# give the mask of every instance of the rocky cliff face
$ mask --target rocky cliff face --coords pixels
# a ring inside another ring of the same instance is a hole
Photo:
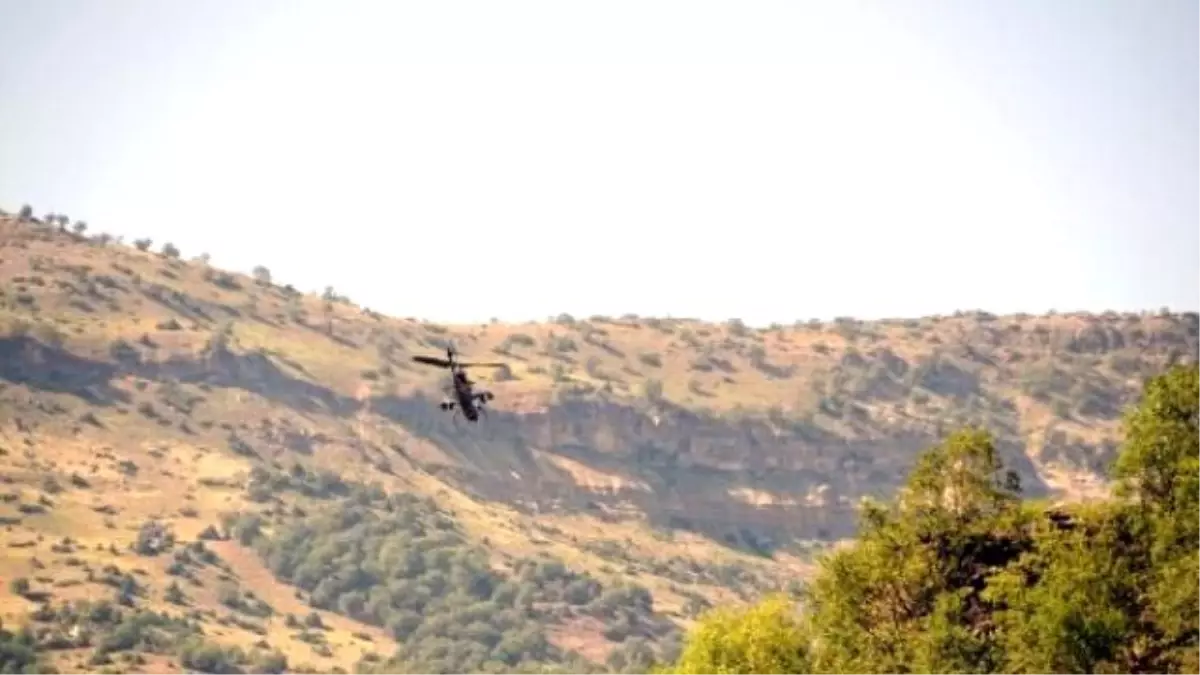
[[[637,407],[612,402],[565,401],[539,413],[491,413],[484,426],[456,428],[444,419],[429,416],[430,401],[389,399],[374,402],[373,409],[447,451],[427,465],[478,495],[535,510],[588,510],[602,515],[637,514],[664,528],[694,530],[733,545],[768,550],[780,541],[842,538],[854,534],[857,504],[864,497],[889,495],[902,483],[919,451],[937,441],[936,434],[905,431],[881,439],[847,440],[807,424],[774,423],[765,419],[721,419],[664,405]],[[1028,495],[1041,496],[1049,491],[1022,443],[1001,437],[1000,448],[1007,462],[1019,472]],[[1074,447],[1074,455],[1098,452],[1097,447]]]

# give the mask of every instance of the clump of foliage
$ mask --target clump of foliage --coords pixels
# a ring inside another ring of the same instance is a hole
[[[252,651],[248,654],[237,648],[227,648],[204,641],[200,627],[193,619],[157,612],[124,607],[114,601],[85,601],[41,606],[32,616],[35,624],[16,635],[0,634],[0,672],[33,672],[40,667],[35,658],[37,654],[68,650],[91,649],[90,666],[101,666],[112,663],[115,657],[137,661],[144,654],[178,656],[185,667],[196,672],[220,673],[257,672],[282,672],[277,652]]]
[[[0,672],[9,673],[30,673],[43,672],[40,662],[35,638],[32,631],[27,628],[14,632],[0,628]]]
[[[1198,451],[1199,370],[1194,365],[1176,367],[1147,383],[1141,403],[1125,415],[1126,442],[1114,466],[1119,498],[1106,503],[1047,510],[1022,502],[1015,475],[1005,470],[988,432],[964,429],[923,455],[902,492],[888,505],[869,505],[863,512],[861,537],[855,546],[829,556],[806,593],[804,614],[795,613],[778,597],[740,611],[722,610],[707,614],[690,634],[674,671],[732,673],[778,672],[1197,672],[1200,643],[1200,471]]]
[[[495,672],[580,662],[577,657],[554,646],[547,638],[546,626],[577,615],[594,617],[607,626],[606,638],[618,642],[638,638],[653,640],[668,637],[675,631],[673,624],[654,613],[652,596],[646,589],[631,585],[604,586],[595,577],[574,572],[555,559],[518,560],[511,575],[493,570],[484,551],[468,543],[453,520],[430,501],[407,494],[385,494],[380,490],[351,484],[347,497],[325,504],[316,515],[281,517],[266,534],[257,525],[239,529],[235,536],[252,545],[277,577],[304,590],[312,607],[332,611],[388,630],[402,647],[385,666],[424,672]],[[239,522],[258,518],[244,513]]]
[[[687,643],[673,671],[680,673],[807,673],[811,667],[808,658],[808,635],[796,614],[792,603],[784,595],[774,595],[747,609],[720,608],[706,614],[703,621],[689,634]]]

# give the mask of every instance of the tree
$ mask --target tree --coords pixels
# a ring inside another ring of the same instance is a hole
[[[88,224],[84,221],[81,220],[74,223],[73,230],[76,235],[83,236],[86,232],[88,228]]]
[[[1126,441],[1115,463],[1113,474],[1119,480],[1118,492],[1135,499],[1156,523],[1169,529],[1162,534],[1167,538],[1161,544],[1168,547],[1196,538],[1200,519],[1195,517],[1200,509],[1200,431],[1197,426],[1200,412],[1200,369],[1193,365],[1175,367],[1148,382],[1141,403],[1126,414],[1124,421]],[[1183,528],[1176,531],[1172,526],[1177,524]]]
[[[261,285],[270,285],[272,280],[271,273],[267,267],[259,265],[255,267],[252,272],[252,274],[256,282]]]
[[[1020,499],[1019,478],[1015,472],[1005,471],[996,451],[991,435],[983,429],[968,428],[951,435],[944,443],[920,457],[900,496],[900,510],[926,525],[940,527],[929,520],[949,519],[961,525],[993,517],[1013,508]]]
[[[177,582],[172,581],[165,590],[163,596],[165,601],[177,605],[187,605],[187,599],[182,589]]]
[[[138,250],[143,252],[148,251],[151,246],[153,242],[150,238],[143,238],[133,241],[134,245]]]
[[[1026,554],[989,578],[982,599],[995,609],[993,618],[995,629],[992,647],[994,668],[1003,672],[1170,672],[1155,668],[1135,668],[1136,659],[1129,647],[1140,642],[1137,569],[1140,556],[1123,513],[1106,505],[1094,510],[1073,513],[1072,526],[1064,527],[1044,521],[1039,523]]]
[[[1160,667],[1177,667],[1189,672],[1197,670],[1197,648],[1200,644],[1200,613],[1196,604],[1200,593],[1200,422],[1200,368],[1195,364],[1176,366],[1147,383],[1141,403],[1127,413],[1124,422],[1126,441],[1113,469],[1118,481],[1118,493],[1133,498],[1136,510],[1135,530],[1148,536],[1149,579],[1145,582],[1146,601],[1162,637],[1146,650],[1162,650]]]
[[[163,255],[169,258],[179,258],[181,254],[180,250],[176,246],[169,242],[163,244],[161,251]]]
[[[25,222],[33,219],[33,209],[29,204],[24,204],[20,209],[18,215],[19,220]]]
[[[817,672],[1197,672],[1200,668],[1200,536],[1198,443],[1200,403],[1200,371],[1193,365],[1174,368],[1147,383],[1141,402],[1125,415],[1126,439],[1114,467],[1118,500],[1048,509],[1020,502],[1016,477],[1003,468],[989,434],[967,428],[922,454],[900,493],[887,504],[866,504],[857,544],[827,557],[804,595],[807,611],[796,633],[766,637],[771,631],[759,630],[752,641],[736,639],[755,620],[749,615],[723,614],[728,623],[706,618],[697,625],[676,668],[681,672],[762,672],[774,667],[753,661],[758,652],[802,654],[801,667]]]
[[[792,603],[784,595],[769,597],[746,609],[717,609],[703,615],[687,636],[680,658],[671,671],[681,673],[801,673],[812,670],[808,655],[808,636]]]
[[[325,318],[326,326],[326,333],[332,336],[334,333],[334,317],[335,315],[333,303],[335,302],[336,296],[333,291],[332,287],[327,287],[322,297],[322,310]]]
[[[9,588],[12,593],[19,596],[24,596],[29,593],[31,589],[31,585],[28,579],[24,577],[16,577],[9,582]]]
[[[641,385],[643,395],[649,402],[658,402],[662,400],[663,394],[663,386],[661,381],[657,379],[648,378]]]
[[[982,582],[993,570],[1018,557],[1027,517],[1020,508],[1018,485],[999,460],[991,436],[982,430],[964,429],[922,454],[903,489],[889,505],[866,504],[861,519],[861,531],[858,545],[825,559],[807,594],[815,637],[822,646],[811,655],[816,669],[826,672],[988,672],[995,669],[994,635],[988,628],[986,602],[981,598]]]

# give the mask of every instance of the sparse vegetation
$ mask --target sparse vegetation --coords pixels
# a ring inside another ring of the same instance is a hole
[[[332,611],[387,630],[403,647],[393,658],[393,664],[428,672],[469,672],[579,660],[556,647],[545,636],[545,626],[571,616],[590,617],[609,625],[610,638],[619,643],[635,635],[651,640],[671,636],[675,625],[654,614],[652,596],[643,588],[628,585],[609,588],[589,575],[572,572],[558,561],[542,558],[516,562],[509,576],[489,569],[487,551],[470,545],[452,519],[427,500],[400,494],[387,496],[378,488],[355,487],[334,503],[321,508],[319,515],[282,519],[273,526],[274,534],[266,537],[257,524],[239,535],[243,542],[251,544],[277,577],[302,589],[313,608]]]
[[[32,208],[23,218],[0,218],[0,276],[0,507],[6,556],[4,669],[112,670],[122,672],[544,669],[638,671],[676,656],[675,623],[767,593],[794,592],[817,552],[856,533],[856,504],[867,494],[892,494],[912,472],[918,451],[966,423],[982,425],[1022,483],[1024,497],[1105,496],[1105,469],[1119,452],[1118,412],[1136,399],[1140,383],[1169,364],[1196,358],[1197,318],[1194,314],[999,316],[976,313],[889,322],[810,322],[761,330],[736,321],[558,316],[550,324],[454,326],[381,316],[328,289],[324,295],[300,293],[262,268],[248,276],[220,270],[144,239],[132,242],[33,218]],[[444,373],[412,367],[409,355],[437,350],[452,340],[470,358],[505,361],[507,367],[480,376],[497,395],[485,425],[464,432],[435,406]],[[1157,530],[1149,559],[1174,581],[1122,585],[1147,612],[1188,616],[1182,595],[1192,562],[1171,557],[1169,541],[1191,535],[1147,516]],[[1193,628],[1159,622],[1142,658],[1168,669],[1167,648]],[[1041,605],[1012,602],[1014,615],[1054,636]],[[1050,555],[1004,568],[1058,574],[1065,562]],[[1014,525],[1019,542],[1044,542],[1036,513]],[[1165,494],[1161,481],[1137,482],[1136,494]],[[918,616],[945,619],[951,636],[961,627],[950,611]],[[811,651],[800,662],[834,670]],[[901,651],[911,663],[946,664]]]

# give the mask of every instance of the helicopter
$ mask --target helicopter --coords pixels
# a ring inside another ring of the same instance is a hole
[[[504,367],[503,363],[478,363],[457,361],[454,346],[447,346],[445,359],[429,356],[417,355],[412,357],[413,361],[427,365],[449,369],[452,375],[452,390],[447,392],[452,396],[438,405],[444,411],[453,411],[456,419],[459,410],[469,422],[477,422],[481,413],[485,414],[484,406],[495,397],[491,391],[474,390],[474,382],[467,377],[465,367]]]

